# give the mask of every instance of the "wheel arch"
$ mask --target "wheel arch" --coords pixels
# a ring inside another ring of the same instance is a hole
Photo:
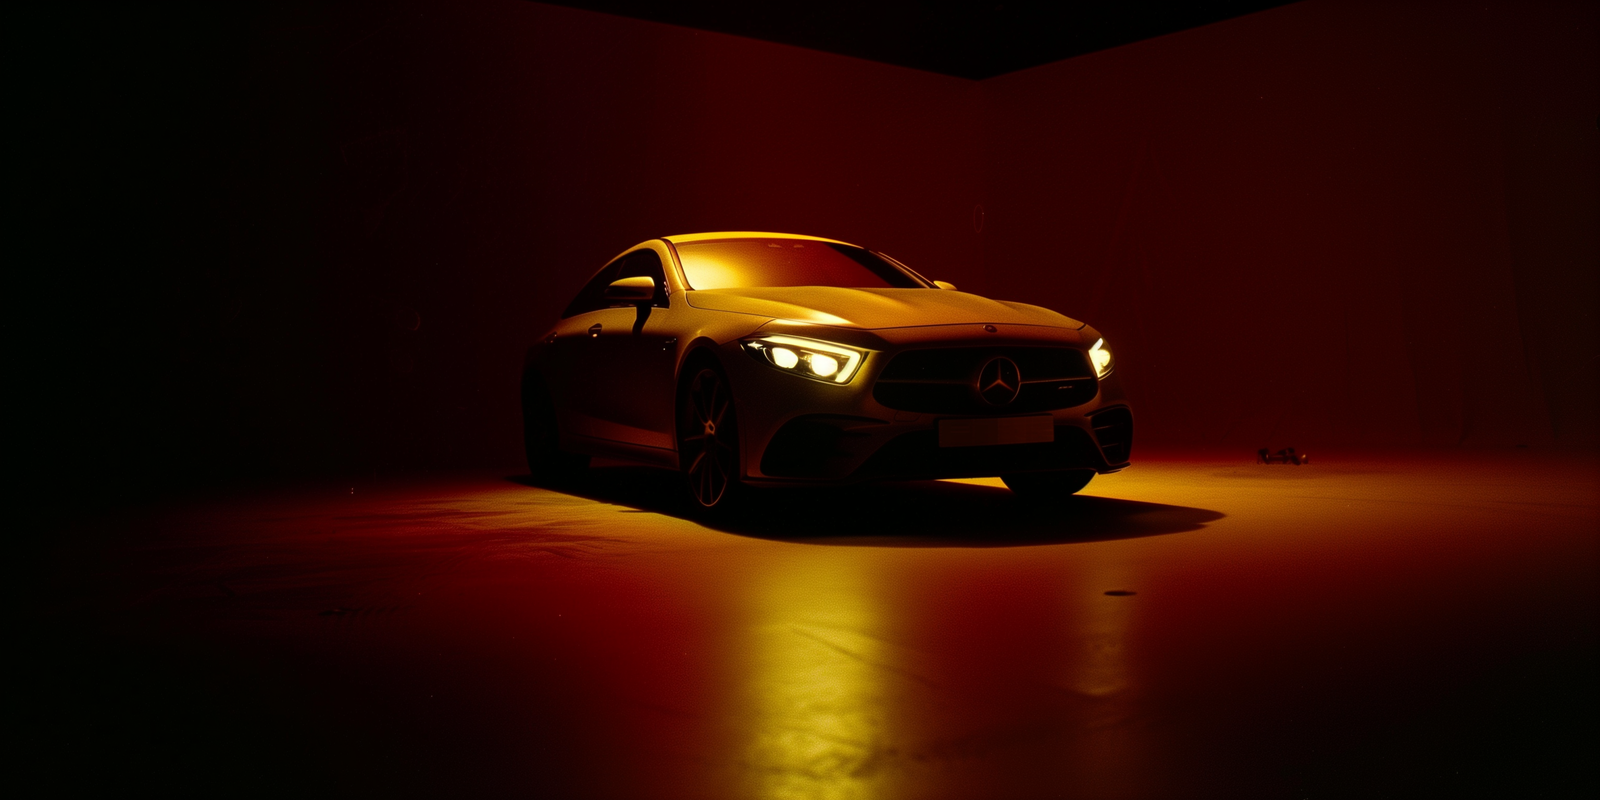
[[[727,371],[716,352],[718,345],[712,338],[702,335],[691,341],[684,349],[684,356],[679,362],[674,379],[675,385],[681,383],[687,370],[692,366],[709,361],[718,368],[726,375]]]
[[[684,349],[684,357],[680,360],[674,377],[672,394],[674,429],[674,448],[677,449],[677,428],[684,396],[685,383],[697,368],[702,365],[708,365],[714,368],[727,380],[728,371],[716,351],[717,343],[708,336],[699,336],[690,342]],[[734,413],[738,414],[738,394],[734,393]]]
[[[728,482],[723,492],[739,493],[749,462],[746,438],[739,433],[741,413],[739,393],[735,390],[719,345],[711,338],[702,336],[695,339],[686,347],[675,377],[673,398],[674,444],[681,471],[688,477],[685,451],[681,438],[685,433],[685,418],[694,413],[687,409],[694,377],[709,369],[725,387],[725,391],[733,423],[731,429],[734,440],[732,450],[735,461],[726,473]]]

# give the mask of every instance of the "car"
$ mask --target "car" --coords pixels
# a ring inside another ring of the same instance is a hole
[[[1129,466],[1134,421],[1109,347],[1096,329],[1044,307],[985,298],[924,277],[888,255],[841,241],[805,235],[757,232],[716,232],[656,237],[627,249],[601,267],[568,304],[556,325],[526,352],[522,383],[524,443],[530,470],[538,481],[568,481],[584,471],[591,457],[622,459],[679,471],[694,509],[726,509],[751,487],[844,485],[869,481],[996,477],[1020,497],[1037,500],[1074,494],[1099,475]]]

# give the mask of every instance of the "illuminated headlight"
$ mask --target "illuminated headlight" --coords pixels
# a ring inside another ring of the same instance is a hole
[[[1100,338],[1089,350],[1088,354],[1096,372],[1098,378],[1103,378],[1112,371],[1113,363],[1112,353],[1105,345],[1104,339]]]
[[[816,380],[841,384],[849,382],[864,360],[865,352],[835,344],[809,339],[780,335],[771,335],[745,340],[742,344],[746,352],[780,370]]]

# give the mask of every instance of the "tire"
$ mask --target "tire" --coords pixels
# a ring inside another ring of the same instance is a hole
[[[523,426],[525,453],[531,476],[537,483],[556,484],[569,482],[579,477],[588,467],[590,457],[566,452],[559,447],[558,426],[553,399],[542,379],[534,373],[524,375],[522,387]]]
[[[1044,501],[1072,495],[1086,487],[1096,474],[1093,470],[1068,470],[1064,471],[1023,473],[1002,476],[1002,481],[1020,498],[1027,501]]]
[[[680,384],[677,403],[677,443],[681,473],[690,498],[697,508],[707,511],[728,509],[741,492],[739,439],[732,393],[725,375],[714,364],[703,361],[688,367]]]

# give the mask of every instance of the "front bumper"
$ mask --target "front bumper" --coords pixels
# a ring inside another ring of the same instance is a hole
[[[944,348],[1070,347],[1085,350],[1095,341],[1084,332],[1039,326],[996,326],[994,333],[973,324],[864,331],[773,322],[760,330],[836,342],[869,351],[859,373],[846,385],[828,384],[787,374],[747,355],[736,340],[723,345],[720,352],[736,401],[744,479],[751,484],[840,484],[874,480],[988,477],[1021,472],[1075,469],[1113,472],[1129,465],[1133,418],[1115,371],[1098,382],[1087,400],[1067,408],[1009,415],[1004,408],[977,414],[921,413],[887,407],[874,398],[873,385],[894,356],[906,350]],[[938,433],[940,419],[1042,415],[1050,415],[1055,440],[1041,443],[940,447]]]

